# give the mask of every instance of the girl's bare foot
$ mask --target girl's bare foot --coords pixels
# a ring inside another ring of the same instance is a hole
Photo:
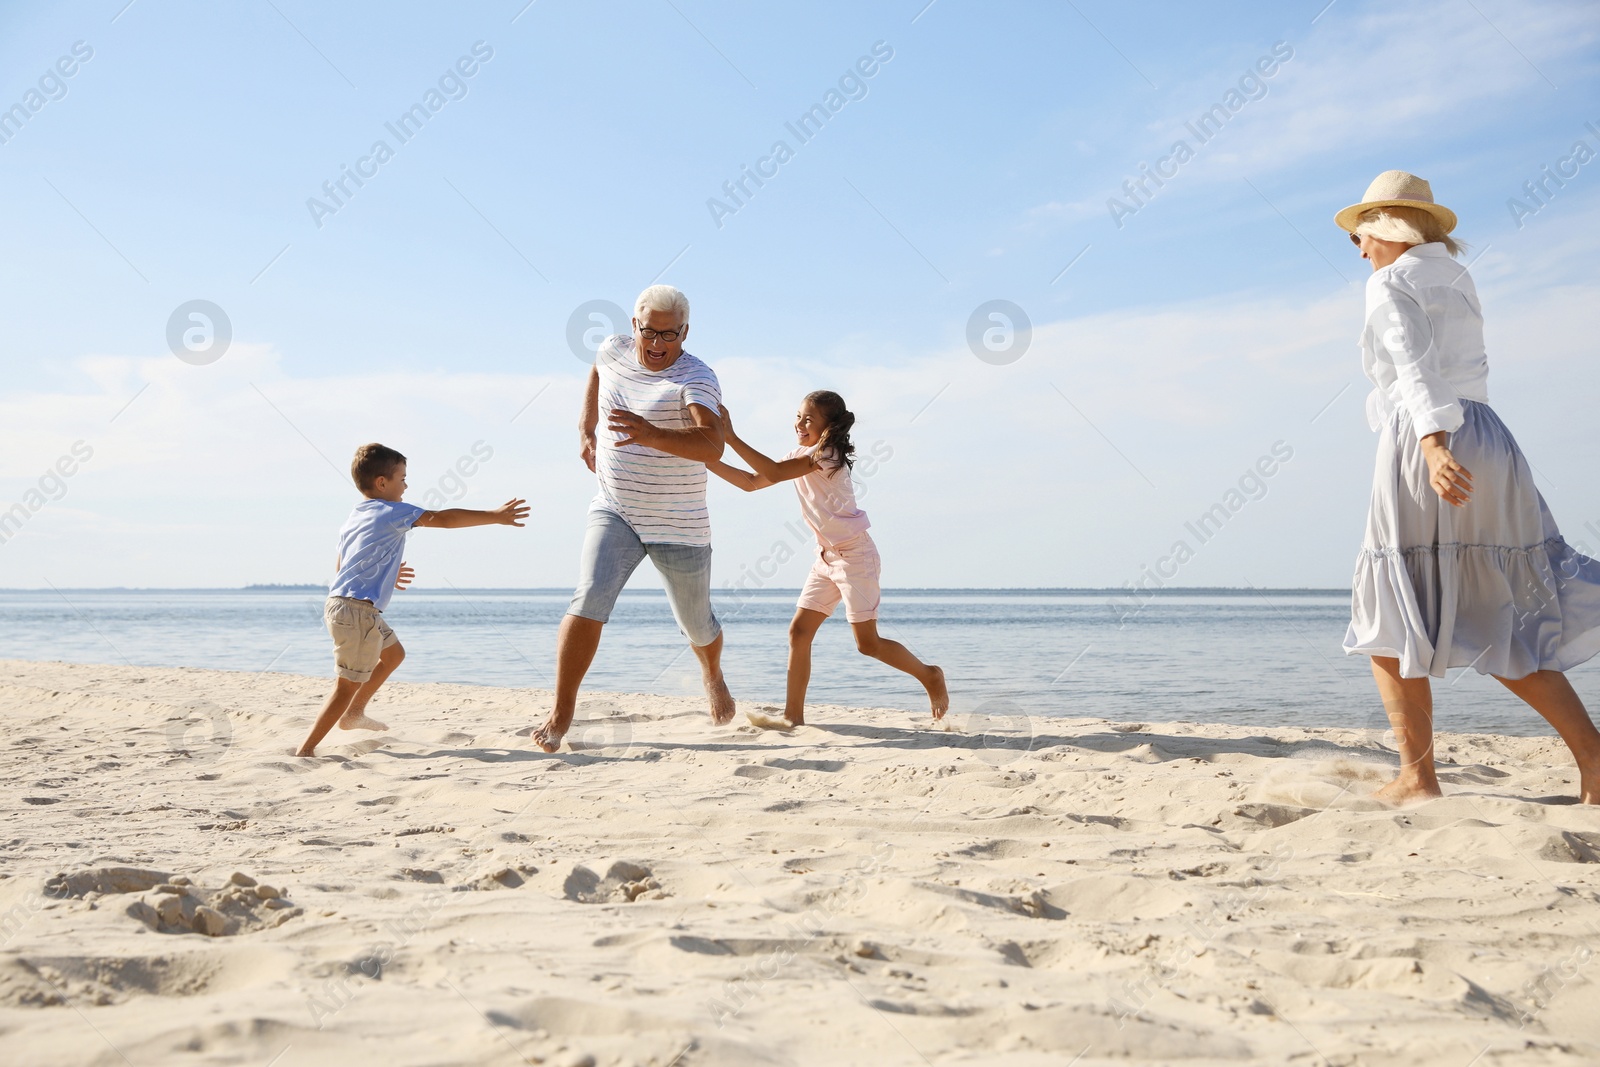
[[[939,666],[930,665],[929,669],[932,674],[932,681],[925,684],[930,700],[933,719],[937,721],[943,718],[949,707],[949,696],[945,680],[944,672]]]
[[[364,710],[348,711],[340,718],[338,724],[341,729],[348,730],[361,729],[377,731],[388,731],[388,727],[385,723],[371,718],[365,714]]]
[[[714,725],[726,725],[734,719],[736,712],[736,703],[723,678],[719,677],[706,683],[706,691],[710,706],[710,714]]]
[[[547,753],[555,753],[560,749],[564,736],[564,731],[557,732],[552,722],[547,722],[532,733],[531,737],[535,744],[543,751]]]
[[[1416,776],[1400,776],[1370,795],[1381,802],[1394,807],[1399,807],[1441,797],[1443,795],[1437,781],[1425,782]]]

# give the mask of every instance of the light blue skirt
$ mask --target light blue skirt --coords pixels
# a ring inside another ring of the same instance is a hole
[[[1487,404],[1463,400],[1465,424],[1448,439],[1453,456],[1472,473],[1473,494],[1462,509],[1443,503],[1430,485],[1427,466],[1409,413],[1398,411],[1381,433],[1367,527],[1353,582],[1352,618],[1344,643],[1345,653],[1398,658],[1404,678],[1444,677],[1448,667],[1470,667],[1483,674],[1515,680],[1544,669],[1566,671],[1600,653],[1600,563],[1575,551],[1563,540],[1513,436]]]

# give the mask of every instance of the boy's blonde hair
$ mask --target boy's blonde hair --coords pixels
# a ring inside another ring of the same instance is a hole
[[[364,493],[371,492],[378,477],[391,477],[398,466],[407,462],[406,457],[398,451],[378,443],[368,443],[357,448],[351,467],[351,476],[357,487]]]
[[[1360,220],[1352,232],[1390,241],[1414,245],[1426,243],[1442,243],[1451,256],[1457,256],[1466,249],[1466,245],[1450,237],[1439,218],[1425,209],[1403,206],[1389,206],[1371,209],[1361,214]]]

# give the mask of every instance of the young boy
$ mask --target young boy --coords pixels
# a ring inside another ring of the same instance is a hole
[[[342,729],[386,730],[387,726],[364,715],[369,700],[404,658],[404,649],[381,615],[395,589],[404,589],[415,574],[402,560],[407,534],[412,527],[458,528],[491,524],[522,526],[530,511],[523,499],[514,499],[492,511],[453,508],[434,512],[401,501],[406,489],[406,457],[395,450],[373,442],[357,449],[351,468],[352,477],[365,499],[358,504],[340,531],[337,570],[325,608],[325,623],[333,640],[337,675],[335,687],[296,756],[314,756],[316,746],[337,722]]]

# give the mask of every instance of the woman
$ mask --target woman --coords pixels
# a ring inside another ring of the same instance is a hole
[[[1431,676],[1443,678],[1448,667],[1469,667],[1493,676],[1550,722],[1578,760],[1580,801],[1600,804],[1600,735],[1563,672],[1600,653],[1600,564],[1572,550],[1561,537],[1514,438],[1488,405],[1481,308],[1469,273],[1452,259],[1463,247],[1449,236],[1456,214],[1434,202],[1428,181],[1398,170],[1375,178],[1362,201],[1335,215],[1374,270],[1366,286],[1366,324],[1361,339],[1365,372],[1376,386],[1367,402],[1369,424],[1381,434],[1366,534],[1354,577],[1352,619],[1344,644],[1347,654],[1367,654],[1400,751],[1400,774],[1375,795],[1395,805],[1442,795],[1433,762]]]

